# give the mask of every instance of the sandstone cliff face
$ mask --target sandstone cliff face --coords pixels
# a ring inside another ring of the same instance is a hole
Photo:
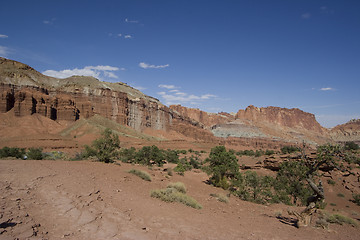
[[[180,105],[172,105],[171,104],[170,109],[174,110],[180,114],[181,115],[187,117],[203,124],[206,128],[210,128],[215,125],[229,122],[235,119],[232,115],[225,113],[214,114],[205,112],[198,109],[184,107]]]
[[[13,109],[16,116],[24,116],[36,113],[47,117],[54,120],[60,120],[75,121],[82,118],[88,118],[98,114],[121,124],[127,125],[141,132],[145,128],[150,128],[158,130],[168,130],[172,120],[172,114],[169,108],[161,104],[157,99],[147,96],[139,91],[123,83],[109,83],[103,82],[91,77],[74,76],[66,79],[58,79],[45,76],[25,64],[3,58],[0,58],[0,113],[4,113]]]
[[[281,108],[279,107],[274,107],[258,108],[251,105],[244,110],[239,110],[236,115],[236,119],[247,120],[254,122],[262,122],[274,124],[281,126],[292,128],[298,128],[315,132],[322,133],[326,130],[316,121],[314,114],[308,113],[296,108],[292,109]]]

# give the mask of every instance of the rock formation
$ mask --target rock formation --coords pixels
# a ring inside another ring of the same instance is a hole
[[[319,133],[323,133],[325,129],[317,122],[314,115],[310,113],[308,113],[296,108],[290,109],[277,107],[273,107],[259,108],[251,105],[244,110],[239,110],[236,115],[236,119],[247,120],[254,122],[264,122],[274,124],[285,127],[294,128],[299,128]]]
[[[336,141],[359,140],[360,132],[360,124],[358,120],[332,129],[329,136],[329,130],[322,127],[316,120],[313,114],[304,112],[298,109],[290,109],[275,107],[258,108],[251,105],[244,110],[239,110],[236,115],[225,113],[208,113],[197,109],[187,108],[179,105],[165,106],[158,99],[148,96],[124,83],[110,83],[100,81],[92,77],[74,76],[64,79],[59,79],[43,75],[25,64],[3,58],[0,58],[0,113],[5,113],[11,111],[17,116],[26,116],[34,114],[38,114],[57,121],[76,121],[80,119],[87,119],[97,114],[120,124],[128,126],[138,131],[149,129],[153,130],[174,131],[193,139],[231,146],[241,145],[262,147],[279,146],[285,142],[300,143],[304,141],[311,144],[324,143],[330,141]]]
[[[341,142],[352,141],[357,142],[359,145],[360,141],[360,119],[353,119],[346,123],[335,127],[330,130],[330,134],[333,140]]]

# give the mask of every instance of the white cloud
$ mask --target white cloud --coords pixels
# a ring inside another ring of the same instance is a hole
[[[127,18],[126,17],[125,22],[130,23],[139,23],[139,21],[135,20],[130,20]]]
[[[167,105],[180,104],[188,104],[195,105],[200,103],[201,102],[212,99],[217,97],[216,95],[210,94],[206,94],[198,96],[199,95],[189,94],[176,90],[174,85],[168,85],[162,84],[157,87],[168,89],[166,93],[166,91],[162,91],[157,93],[160,97]]]
[[[51,25],[55,22],[56,18],[52,18],[51,20],[43,20],[43,23],[47,25]]]
[[[141,68],[148,69],[156,69],[169,67],[169,64],[161,65],[154,65],[148,64],[144,62],[140,62],[139,65]]]
[[[129,39],[133,38],[133,36],[129,34],[124,36],[125,39]]]
[[[99,70],[102,71],[117,71],[120,69],[117,67],[107,66],[99,65],[97,66],[86,66],[85,69]]]
[[[116,35],[119,37],[121,37],[123,35],[120,33]]]
[[[160,88],[173,89],[178,88],[176,86],[172,85],[161,84],[157,86]],[[172,92],[177,91],[179,90],[171,90],[173,91],[169,91]]]
[[[311,18],[311,14],[309,13],[305,13],[301,15],[301,18],[306,19],[307,19]]]
[[[336,89],[329,87],[324,87],[326,88],[322,88],[319,90],[324,91],[332,91]]]
[[[76,68],[74,69],[67,69],[58,71],[54,70],[47,70],[42,73],[46,75],[58,78],[67,78],[75,75],[82,76],[91,76],[96,78],[100,80],[103,80],[104,76],[106,78],[112,78],[117,79],[118,77],[114,72],[114,71],[118,71],[120,69],[118,67],[106,66],[101,65],[97,66],[87,66],[81,69]]]
[[[0,57],[6,57],[9,53],[9,48],[2,46],[0,46]]]
[[[0,34],[0,38],[8,38],[8,36],[3,34]]]

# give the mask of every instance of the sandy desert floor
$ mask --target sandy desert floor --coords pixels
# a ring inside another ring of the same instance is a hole
[[[347,225],[331,225],[329,230],[315,228],[311,227],[298,229],[292,225],[293,218],[287,215],[287,206],[279,205],[264,206],[242,201],[234,197],[230,197],[230,203],[223,203],[210,196],[211,193],[224,193],[221,189],[215,188],[204,183],[209,178],[202,172],[186,172],[184,177],[175,174],[169,177],[162,168],[155,168],[151,170],[142,166],[123,164],[119,165],[85,161],[76,162],[62,161],[0,160],[0,239],[302,239],[360,239],[360,229]],[[178,203],[166,203],[150,197],[151,189],[164,188],[170,182],[182,181],[187,186],[188,194],[193,197],[204,207],[200,211]],[[152,182],[147,182],[125,171],[132,168],[145,170],[152,175]],[[274,217],[279,213],[283,213],[283,219]]]

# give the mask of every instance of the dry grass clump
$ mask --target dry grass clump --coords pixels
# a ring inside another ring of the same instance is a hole
[[[193,198],[185,194],[186,193],[186,189],[184,184],[179,182],[177,183],[170,183],[167,187],[166,189],[160,189],[152,190],[151,193],[151,197],[158,198],[163,201],[168,202],[178,202],[194,208],[197,209],[202,209],[202,206]]]
[[[175,182],[177,183],[169,183],[167,187],[168,188],[174,188],[180,192],[186,194],[186,190],[187,191],[185,186],[184,183],[180,182]]]
[[[221,202],[228,203],[229,201],[228,197],[227,196],[223,194],[219,194],[215,193],[214,195],[213,193],[209,195],[215,198],[219,201]]]
[[[347,224],[351,225],[357,228],[358,224],[355,220],[351,218],[337,213],[335,214],[330,214],[326,212],[321,212],[320,216],[317,222],[316,221],[317,225],[321,225],[322,227],[326,226],[326,229],[329,223],[338,224],[340,225]],[[327,226],[326,224],[327,222]]]
[[[358,225],[357,222],[353,219],[349,217],[341,215],[342,214],[332,214],[334,215],[330,215],[326,218],[327,222],[331,223],[335,223],[341,225],[345,224],[349,224],[355,227],[359,226]]]
[[[146,181],[151,181],[151,176],[147,172],[135,169],[132,169],[127,172],[135,175],[141,178]]]

